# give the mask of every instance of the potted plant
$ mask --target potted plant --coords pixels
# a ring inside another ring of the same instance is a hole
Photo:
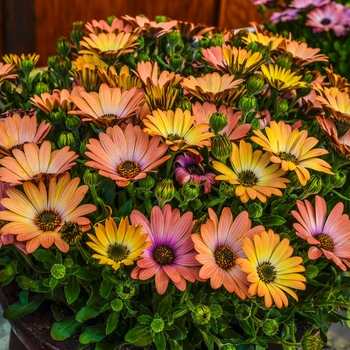
[[[329,68],[321,72],[314,69],[313,64],[327,62],[327,56],[301,43],[265,32],[229,31],[158,17],[153,21],[143,16],[123,16],[87,23],[75,22],[69,40],[61,36],[57,43],[58,55],[49,58],[47,68],[36,68],[37,54],[5,55],[0,67],[1,95],[3,118],[0,123],[1,249],[1,283],[4,291],[18,292],[18,299],[5,310],[5,317],[11,320],[33,314],[40,317],[50,311],[50,335],[56,342],[78,337],[77,348],[112,349],[125,347],[167,349],[321,349],[326,342],[329,323],[348,320],[337,311],[349,309],[350,223],[349,214],[349,83]]]

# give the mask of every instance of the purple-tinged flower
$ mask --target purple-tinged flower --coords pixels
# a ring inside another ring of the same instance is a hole
[[[254,6],[263,5],[264,5],[269,8],[272,8],[276,6],[277,2],[277,0],[251,0],[251,2],[252,2]]]
[[[298,9],[287,9],[281,12],[275,12],[271,15],[270,20],[273,23],[284,22],[288,21],[297,20],[299,11]]]
[[[290,3],[289,7],[297,9],[310,9],[317,8],[321,7],[330,3],[330,0],[294,0]]]
[[[216,183],[215,179],[216,175],[212,173],[205,173],[202,163],[203,159],[200,155],[197,155],[191,152],[187,152],[183,155],[178,155],[174,162],[175,170],[175,177],[178,183],[182,186],[191,181],[199,184],[204,180],[204,193],[210,193],[212,184]]]

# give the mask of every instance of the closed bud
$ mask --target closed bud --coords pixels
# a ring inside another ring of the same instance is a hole
[[[305,269],[305,273],[306,277],[313,279],[314,278],[318,275],[319,270],[316,266],[312,265],[308,265]]]
[[[226,115],[225,114],[216,112],[210,117],[209,122],[211,128],[214,133],[217,134],[226,127],[228,123],[228,119]]]
[[[318,193],[322,190],[323,184],[322,178],[317,174],[313,174],[308,181],[305,187],[304,186],[304,191],[306,191],[309,195]]]
[[[238,319],[243,321],[249,319],[251,316],[251,307],[245,304],[239,304],[235,310],[235,314],[237,318]]]
[[[271,61],[270,60],[271,56],[271,52],[269,47],[268,46],[264,46],[258,50],[261,54],[263,57],[265,62]]]
[[[121,282],[117,287],[117,293],[121,299],[127,300],[132,298],[135,294],[136,291],[134,285],[130,282]]]
[[[181,54],[177,53],[174,53],[170,58],[169,62],[172,67],[174,71],[180,70],[184,62],[183,58],[182,58]]]
[[[284,53],[284,54],[277,57],[274,63],[280,67],[284,68],[287,70],[291,69],[292,65],[292,63],[291,54],[288,52]]]
[[[115,299],[111,302],[111,306],[112,310],[116,312],[120,312],[123,308],[124,304],[123,301],[117,298]]]
[[[246,85],[247,91],[249,95],[255,95],[260,93],[263,89],[265,85],[265,80],[263,76],[259,74],[255,74],[248,78],[247,82],[246,80]]]
[[[258,43],[254,41],[253,41],[249,43],[246,48],[247,51],[252,51],[254,53],[259,51],[260,52],[262,48],[261,49],[259,44],[260,43]]]
[[[21,68],[22,71],[26,74],[28,74],[34,69],[35,65],[33,61],[34,60],[28,59],[23,59],[20,64]]]
[[[262,325],[262,329],[265,334],[269,336],[272,336],[277,334],[279,327],[279,325],[277,321],[273,319],[268,319],[264,321]]]
[[[158,23],[167,22],[167,17],[163,15],[158,15],[156,16],[155,17],[155,22]]]
[[[248,96],[244,95],[246,96],[242,96],[239,101],[239,107],[243,114],[248,114],[254,110],[256,110],[255,109],[257,105],[257,101],[255,97],[253,96]]]
[[[79,128],[81,124],[81,122],[80,118],[76,115],[68,114],[65,120],[66,127],[70,130],[75,130]]]
[[[212,138],[212,144],[211,151],[212,155],[220,161],[220,162],[225,163],[226,159],[229,158],[232,152],[232,142],[231,142],[226,134],[222,135],[217,135]]]
[[[70,258],[66,258],[65,260],[64,258],[64,266],[67,268],[73,267],[74,265],[74,260]]]
[[[51,110],[49,114],[49,120],[53,123],[58,124],[62,124],[64,125],[67,115],[65,111],[63,109],[59,108],[55,108]]]
[[[101,182],[101,176],[99,175],[97,170],[91,168],[87,168],[89,169],[86,169],[83,176],[83,180],[85,184],[91,187],[93,187],[98,186]]]
[[[304,73],[302,78],[301,80],[305,82],[310,83],[315,79],[313,75],[308,72],[307,72],[305,73]]]
[[[5,94],[9,94],[13,92],[13,86],[8,80],[4,80],[0,85],[0,91],[4,93]]]
[[[304,335],[304,336],[301,341],[301,348],[304,350],[322,350],[324,345],[323,341],[317,336],[316,335],[308,334],[309,335]]]
[[[139,183],[141,187],[149,190],[155,185],[155,181],[153,177],[150,175],[148,175],[144,178],[139,180]]]
[[[215,33],[217,34],[213,34],[211,38],[209,40],[209,46],[219,46],[221,47],[225,42],[222,33]]]
[[[48,58],[48,62],[47,60],[48,67],[49,67],[53,69],[54,65],[55,67],[56,61],[56,57],[58,56],[49,56]]]
[[[86,139],[84,139],[80,142],[79,147],[79,151],[81,155],[84,155],[88,150],[86,146],[86,145],[89,141]]]
[[[236,186],[224,181],[221,181],[219,187],[219,192],[220,196],[224,196],[225,197],[230,198],[235,196],[235,192]]]
[[[137,62],[149,62],[151,60],[149,55],[146,53],[141,53],[137,58]]]
[[[137,41],[136,41],[138,44],[138,50],[142,50],[140,49],[144,48],[145,44],[145,38],[142,36],[138,36]]]
[[[159,319],[154,319],[151,323],[151,329],[156,333],[162,332],[164,328],[164,321],[162,319],[158,318]]]
[[[62,75],[66,74],[71,68],[72,66],[71,60],[67,57],[61,56],[56,56],[55,64],[54,64],[53,68],[56,73]]]
[[[298,189],[302,189],[303,187],[300,182],[295,172],[290,172],[287,174],[287,178],[291,181],[289,186],[293,189],[297,190]]]
[[[59,148],[64,148],[62,147],[69,146],[70,148],[74,148],[75,144],[75,138],[73,133],[71,132],[62,132],[59,136],[57,141]]]
[[[191,110],[192,108],[192,104],[188,97],[187,96],[183,96],[177,99],[176,108],[180,108],[183,110],[181,111]]]
[[[113,15],[106,18],[108,19],[106,21],[109,26],[111,26],[113,22],[116,17],[116,16]]]
[[[195,182],[189,181],[183,186],[181,191],[183,196],[184,196],[185,200],[192,200],[198,197],[199,193],[200,193],[200,189],[199,185]]]
[[[56,49],[59,54],[63,56],[67,56],[70,52],[71,48],[69,43],[66,37],[61,36],[57,41],[56,45]]]
[[[192,317],[195,323],[200,324],[198,325],[203,325],[208,323],[211,317],[211,312],[209,307],[205,305],[197,305],[192,312]]]
[[[57,279],[59,279],[65,277],[66,273],[66,267],[62,264],[54,264],[51,269],[50,272],[53,277]]]
[[[83,233],[81,226],[77,223],[68,221],[63,225],[59,232],[62,240],[68,244],[73,245],[80,241],[82,237]]]
[[[44,93],[50,93],[51,91],[48,85],[43,82],[40,82],[36,84],[34,88],[34,93],[39,96]]]
[[[289,108],[288,101],[284,99],[280,100],[276,103],[276,116],[281,116],[285,114],[288,110]]]
[[[260,218],[263,213],[263,208],[261,204],[259,203],[253,203],[248,206],[248,212],[250,217],[255,219],[256,218]]]
[[[338,171],[336,171],[333,176],[330,177],[330,183],[334,188],[338,188],[342,187],[345,183],[347,178],[346,175],[346,173],[342,170]]]
[[[175,46],[182,40],[181,35],[179,31],[171,31],[167,36],[167,40],[170,46]]]
[[[83,29],[84,23],[81,21],[77,21],[73,23],[73,28],[71,32],[70,33],[70,37],[75,44],[76,45],[78,46],[80,41],[83,39],[84,35],[84,27]]]
[[[231,40],[232,44],[232,46],[236,47],[238,47],[236,48],[245,46],[245,44],[243,40],[243,38],[248,36],[249,31],[246,29],[242,29],[234,35]]]
[[[223,311],[222,307],[218,304],[214,304],[210,306],[210,308],[211,316],[215,319],[220,318],[223,312]]]
[[[306,96],[310,93],[311,89],[310,85],[307,83],[305,87],[299,88],[297,90],[297,95],[298,97],[302,97]]]
[[[173,180],[169,178],[168,178],[161,180],[156,186],[154,193],[159,202],[160,207],[162,207],[168,202],[172,200],[175,194],[175,186],[174,188]]]
[[[210,41],[208,37],[202,37],[198,42],[199,49],[200,48],[209,48],[210,46]],[[199,53],[201,52],[196,52]],[[196,56],[197,58],[197,55]]]

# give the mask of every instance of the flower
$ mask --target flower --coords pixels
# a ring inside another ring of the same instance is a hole
[[[242,270],[248,274],[247,279],[250,283],[248,291],[248,295],[250,298],[257,294],[260,297],[264,297],[265,305],[268,309],[274,302],[279,309],[290,304],[285,293],[289,293],[296,301],[299,298],[291,288],[302,290],[306,288],[304,282],[306,282],[306,278],[298,272],[304,272],[305,268],[301,264],[303,259],[298,256],[291,256],[293,253],[293,249],[289,244],[289,239],[285,238],[281,241],[280,236],[271,230],[261,232],[253,235],[253,239],[246,237],[243,238],[243,242],[242,249],[248,258],[238,258],[236,261]]]
[[[88,235],[92,242],[87,242],[87,245],[93,249],[96,253],[92,255],[93,258],[98,259],[100,264],[107,264],[112,266],[112,268],[116,270],[120,268],[121,264],[128,265],[132,265],[141,255],[147,246],[151,245],[151,242],[146,242],[147,234],[141,233],[142,229],[141,225],[130,225],[128,218],[123,218],[118,227],[112,218],[108,218],[104,227],[100,222],[95,229],[96,236],[89,234]]]
[[[13,79],[17,77],[17,74],[11,74],[14,68],[14,66],[10,64],[5,64],[1,62],[0,63],[0,83],[5,80],[9,79]]]
[[[172,210],[170,205],[166,204],[162,210],[157,206],[153,207],[150,217],[150,222],[141,212],[134,210],[131,214],[131,223],[143,226],[143,232],[148,233],[148,239],[152,242],[151,246],[147,247],[141,259],[137,261],[137,266],[131,273],[132,278],[146,280],[154,276],[156,288],[159,294],[163,294],[166,290],[170,279],[179,290],[184,291],[186,287],[186,280],[192,282],[198,279],[199,264],[195,259],[195,252],[193,248],[193,243],[191,239],[191,231],[194,224],[192,217],[192,213],[188,212],[181,216],[178,209]]]
[[[48,248],[55,244],[59,250],[66,253],[69,249],[69,245],[61,239],[60,230],[65,222],[76,222],[82,227],[83,231],[87,231],[90,227],[90,220],[82,216],[97,210],[94,204],[85,204],[78,206],[88,189],[86,185],[78,186],[80,179],[78,178],[70,179],[70,174],[66,173],[57,181],[54,177],[50,181],[47,189],[41,181],[37,186],[30,182],[23,183],[24,194],[19,190],[14,188],[10,188],[6,191],[9,198],[5,198],[1,199],[1,203],[7,210],[0,211],[0,220],[6,220],[10,222],[2,227],[2,234],[15,234],[18,241],[26,241],[26,249],[28,253],[33,253],[41,244],[44,248]]]
[[[200,232],[192,235],[192,239],[194,243],[194,247],[197,252],[196,259],[203,265],[199,272],[199,276],[204,279],[210,279],[211,287],[216,290],[222,285],[230,292],[236,293],[241,299],[245,299],[248,289],[248,284],[245,273],[239,267],[236,262],[237,259],[245,256],[242,250],[242,241],[243,237],[247,237],[251,238],[254,234],[264,229],[262,225],[251,228],[251,221],[248,216],[248,212],[241,212],[233,221],[233,216],[231,210],[227,207],[223,209],[220,220],[213,210],[209,207],[209,218],[205,224],[201,225]]]
[[[292,214],[298,222],[293,225],[298,236],[306,240],[311,246],[308,251],[308,257],[313,260],[318,258],[322,255],[331,260],[344,271],[350,266],[349,242],[350,232],[350,222],[348,214],[343,214],[344,206],[341,202],[337,203],[327,217],[327,208],[326,201],[321,197],[317,195],[315,198],[315,206],[314,208],[308,200],[302,201],[297,201],[298,211],[292,211]]]

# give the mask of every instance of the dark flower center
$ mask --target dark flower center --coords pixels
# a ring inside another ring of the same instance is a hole
[[[168,265],[172,264],[175,258],[174,250],[170,247],[167,245],[160,245],[156,247],[153,252],[153,257],[156,262],[161,265]]]
[[[219,267],[225,270],[228,270],[235,265],[235,255],[231,248],[225,245],[224,245],[215,249],[214,255],[216,263]]]
[[[291,163],[297,164],[297,158],[293,155],[289,153],[284,152],[280,152],[278,156],[279,156],[279,158],[283,160],[293,162]]]
[[[204,173],[203,169],[199,166],[196,164],[192,164],[187,167],[186,168],[186,169],[190,174],[203,175]]]
[[[10,222],[11,221],[1,220],[0,221],[0,231],[1,229],[1,228],[5,226],[6,224]]]
[[[116,243],[114,244],[109,246],[107,253],[108,258],[109,258],[115,261],[115,262],[119,262],[126,258],[130,252],[126,246],[121,244]]]
[[[184,139],[177,134],[169,134],[168,136],[168,140],[174,142],[172,141],[182,140]]]
[[[35,217],[34,223],[42,230],[46,232],[47,231],[51,231],[55,229],[56,227],[60,225],[61,221],[61,219],[59,215],[56,211],[52,210],[46,210],[48,209],[44,210]]]
[[[240,172],[238,176],[240,183],[245,187],[253,187],[256,183],[258,179],[258,178],[253,171],[249,170],[245,170],[245,171]]]
[[[327,18],[323,18],[320,23],[323,25],[329,25],[331,22],[331,20]]]
[[[66,222],[62,227],[60,231],[59,231],[61,235],[62,240],[69,244],[73,244],[81,240],[83,233],[81,226],[78,223],[74,222]]]
[[[129,179],[133,178],[138,175],[141,171],[141,168],[139,164],[134,161],[127,160],[122,163],[118,165],[116,170],[119,175],[127,179]]]
[[[259,279],[265,283],[270,283],[274,281],[276,277],[276,273],[275,268],[270,262],[264,262],[258,266],[257,271],[259,278]]]
[[[333,252],[334,250],[334,242],[331,236],[327,234],[323,233],[319,233],[319,234],[314,235],[314,238],[319,241],[320,245],[320,248],[324,249],[328,251]]]

